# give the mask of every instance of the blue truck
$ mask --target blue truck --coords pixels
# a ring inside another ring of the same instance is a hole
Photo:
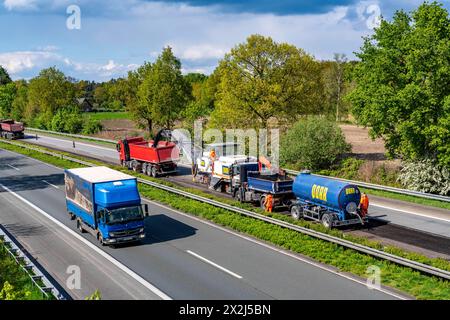
[[[66,205],[71,220],[76,220],[77,227],[81,233],[88,232],[95,236],[102,245],[114,245],[127,242],[137,242],[145,239],[145,229],[144,220],[148,213],[148,205],[142,206],[140,196],[138,191],[136,178],[118,171],[105,167],[91,167],[65,170],[65,183]]]
[[[292,217],[296,219],[306,218],[321,222],[325,227],[330,228],[338,226],[357,224],[367,224],[368,218],[360,207],[361,193],[358,187],[355,185],[328,178],[312,175],[308,172],[302,172],[295,178],[293,186],[293,191],[295,198],[291,203],[290,209]]]
[[[273,207],[282,207],[289,206],[293,196],[292,188],[293,184],[293,180],[289,177],[285,175],[268,171],[261,171],[257,162],[252,162],[248,163],[242,163],[238,164],[233,167],[233,176],[232,180],[233,194],[236,200],[243,202],[248,202],[257,204],[264,210],[266,197],[270,194],[273,199]]]

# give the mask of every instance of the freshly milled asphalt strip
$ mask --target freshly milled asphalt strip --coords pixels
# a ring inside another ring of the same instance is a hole
[[[413,229],[443,236],[450,237],[450,210],[436,208],[424,206],[417,204],[374,196],[370,196],[370,206],[369,211],[371,216],[378,217],[380,220]],[[51,137],[43,135],[39,135],[39,139],[35,140],[32,136],[27,136],[26,141],[31,143],[55,148],[79,154],[107,160],[114,163],[118,163],[118,155],[115,149],[100,146],[86,142],[80,143],[80,145],[76,144],[76,148],[73,148],[72,141],[62,138]],[[182,177],[173,177],[173,179],[178,179]]]
[[[125,247],[116,249],[104,248],[104,250],[174,299],[355,299],[393,299],[392,295],[383,292],[370,290],[361,284],[312,265],[300,261],[277,251],[223,231],[196,220],[181,216],[172,210],[150,204],[151,215],[147,220],[147,239],[143,245]],[[9,158],[22,166],[21,174],[0,168],[1,182],[75,231],[75,224],[66,217],[63,191],[54,189],[42,182],[42,178],[60,187],[64,181],[61,171],[30,159],[10,152],[0,151],[0,161]],[[187,249],[240,275],[244,279],[238,279],[188,254]],[[86,239],[98,245],[91,235],[83,235]]]

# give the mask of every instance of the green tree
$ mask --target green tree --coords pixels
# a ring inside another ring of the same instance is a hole
[[[134,114],[135,119],[141,117],[147,120],[147,128],[151,134],[153,125],[164,126],[168,128],[172,127],[175,120],[180,118],[180,114],[190,99],[189,92],[190,92],[189,85],[181,74],[181,62],[174,56],[171,47],[166,47],[146,75],[138,90],[138,97],[139,101],[137,110],[133,109],[129,110]]]
[[[281,139],[280,150],[280,161],[282,165],[297,169],[312,169],[310,170],[324,169],[335,163],[343,154],[350,151],[350,146],[346,143],[344,135],[338,125],[333,121],[326,120],[325,118],[313,117],[300,120],[294,124]]]
[[[371,127],[371,136],[385,138],[387,148],[390,154],[413,160],[423,158],[438,159],[441,164],[450,165],[450,61],[449,57],[450,47],[450,22],[448,13],[441,4],[425,2],[410,14],[398,10],[391,21],[383,20],[372,36],[365,38],[361,51],[357,55],[361,61],[355,68],[356,89],[348,96],[353,105],[353,114],[360,124]]]
[[[28,103],[28,86],[26,81],[24,80],[19,80],[15,82],[16,88],[16,93],[15,98],[12,104],[11,114],[11,118],[15,119],[15,120],[19,121],[23,120],[24,114],[24,112]]]
[[[16,87],[14,82],[11,82],[4,85],[0,85],[0,117],[7,118],[11,116],[12,105],[16,95]]]
[[[310,56],[300,49],[285,43],[277,43],[270,38],[259,35],[253,35],[248,38],[246,43],[240,44],[231,50],[220,63],[218,73],[221,77],[216,98],[216,107],[211,116],[211,125],[221,127],[267,127],[269,120],[273,118],[281,122],[291,122],[302,114],[317,113],[321,106],[321,97],[323,91],[319,64]]]
[[[151,63],[146,62],[136,70],[128,73],[127,83],[128,87],[128,94],[126,98],[126,108],[135,122],[142,128],[146,128],[151,132],[153,125],[153,118],[152,114],[147,107],[147,103],[146,99],[140,99],[138,95],[138,90],[141,86],[145,78],[149,76],[153,66]]]
[[[5,85],[11,82],[13,82],[12,81],[7,71],[0,65],[0,86],[3,85]]]
[[[53,67],[41,71],[38,77],[31,79],[28,90],[28,103],[25,114],[26,118],[30,124],[36,123],[44,128],[48,128],[53,117],[59,108],[74,107],[75,105],[75,92],[73,84],[62,72]]]

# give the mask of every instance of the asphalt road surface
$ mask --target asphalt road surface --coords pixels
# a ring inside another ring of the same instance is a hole
[[[148,203],[151,214],[146,221],[147,239],[140,245],[133,245],[116,248],[101,247],[91,235],[77,233],[74,222],[69,219],[66,213],[62,170],[30,158],[0,149],[0,221],[17,236],[19,230],[24,230],[18,239],[27,241],[32,253],[40,254],[46,258],[38,258],[51,276],[64,285],[66,264],[78,264],[81,268],[81,273],[87,275],[82,293],[72,295],[82,297],[101,285],[105,298],[139,298],[206,299],[396,299],[403,297],[388,289],[370,290],[361,279],[337,272],[331,268],[251,239],[182,213],[177,212],[154,203]],[[128,287],[117,289],[124,281]],[[48,223],[52,218],[57,226]],[[131,281],[125,280],[128,276],[133,277]]]

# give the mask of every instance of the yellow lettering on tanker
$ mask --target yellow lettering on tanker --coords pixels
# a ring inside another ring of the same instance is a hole
[[[313,185],[312,188],[311,194],[313,199],[319,199],[317,200],[327,201],[327,196],[328,188],[326,187],[315,185]]]

